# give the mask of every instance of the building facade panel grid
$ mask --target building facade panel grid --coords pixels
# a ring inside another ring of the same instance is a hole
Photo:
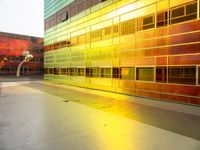
[[[116,1],[108,1],[98,3],[95,1],[95,6],[89,7],[85,10],[81,9],[81,13],[77,12],[66,20],[46,30],[45,43],[45,78],[52,81],[61,82],[71,85],[110,91],[128,94],[165,100],[169,100],[200,105],[199,79],[200,59],[200,33],[200,22],[198,18],[199,14],[199,1],[194,0],[172,1],[174,0],[152,1],[141,0],[135,1],[122,0]],[[181,8],[183,13],[177,12]],[[83,72],[80,77],[80,70]]]

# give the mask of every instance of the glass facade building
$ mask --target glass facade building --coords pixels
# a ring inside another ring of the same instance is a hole
[[[167,100],[200,105],[200,22],[199,18],[200,14],[200,4],[199,0],[118,0],[45,0],[45,36],[44,43],[45,47],[44,62],[45,73],[44,78],[51,81],[76,86],[109,91],[126,94],[163,100]]]
[[[24,75],[38,75],[43,74],[43,57],[44,49],[43,42],[43,38],[34,37],[22,35],[0,32],[0,75],[16,75],[17,68],[20,62],[24,59],[23,52],[26,51],[30,51],[28,52],[34,56],[34,59],[29,62],[24,64],[21,68],[21,74]]]

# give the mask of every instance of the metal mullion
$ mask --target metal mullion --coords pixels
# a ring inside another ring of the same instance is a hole
[[[199,13],[200,9],[199,11],[200,7],[200,0],[197,0],[197,19],[199,19],[200,15],[199,16],[200,11]]]
[[[154,20],[154,28],[157,28],[157,11],[158,13],[157,8],[157,4],[159,3],[156,3],[156,9],[154,17],[155,17]]]
[[[170,25],[170,20],[171,16],[170,9],[170,0],[168,0],[168,12],[167,21],[167,25]]]
[[[199,68],[200,66],[196,66],[196,85],[200,84],[199,83],[198,80],[199,82],[199,75],[198,77],[199,73]]]

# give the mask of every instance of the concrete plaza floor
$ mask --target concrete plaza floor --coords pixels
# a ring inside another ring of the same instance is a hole
[[[175,103],[158,101],[156,100],[141,98],[106,92],[67,86],[43,81],[39,78],[35,79],[23,78],[9,80],[1,77],[0,84],[0,150],[200,150],[200,107]]]

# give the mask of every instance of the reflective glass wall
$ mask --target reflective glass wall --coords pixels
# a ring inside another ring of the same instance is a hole
[[[164,100],[171,100],[179,102],[190,103],[200,105],[200,80],[199,76],[200,64],[200,31],[199,8],[199,1],[195,0],[184,0],[180,1],[174,0],[103,0],[87,0],[55,1],[45,0],[45,54],[44,58],[45,64],[45,79],[66,84],[109,91]]]

